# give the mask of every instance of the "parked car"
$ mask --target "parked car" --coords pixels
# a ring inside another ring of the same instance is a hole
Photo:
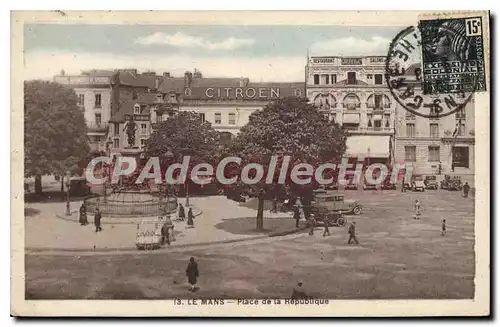
[[[327,193],[325,194],[319,194],[315,195],[311,205],[313,209],[313,212],[318,211],[322,212],[335,213],[351,214],[358,215],[362,213],[363,206],[356,200],[345,200],[344,195],[333,194],[331,193]]]
[[[89,186],[85,177],[72,177],[70,180],[69,192],[71,196],[85,196],[89,195],[91,191]]]
[[[437,177],[434,175],[427,175],[429,176],[425,176],[424,184],[425,184],[426,189],[432,189],[437,190],[438,188]]]
[[[461,190],[462,188],[462,184],[460,176],[455,176],[445,175],[445,177],[443,181],[441,181],[440,187],[441,189],[454,190]]]
[[[425,191],[425,187],[424,178],[422,175],[413,175],[411,181],[411,190],[416,191]]]

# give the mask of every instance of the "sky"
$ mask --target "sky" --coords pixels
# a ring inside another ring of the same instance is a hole
[[[304,70],[308,50],[311,55],[331,56],[386,55],[391,40],[402,29],[398,27],[287,26],[215,26],[145,25],[98,25],[39,24],[24,26],[24,79],[48,79],[64,70],[67,75],[78,74],[83,70],[92,69],[111,69],[136,68],[140,71],[170,72],[174,76],[182,76],[186,70],[192,71],[196,68],[202,72],[204,77],[247,77],[254,81],[295,82],[304,80]]]

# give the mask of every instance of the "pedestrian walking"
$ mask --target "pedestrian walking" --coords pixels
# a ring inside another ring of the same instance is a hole
[[[469,182],[466,182],[463,187],[463,192],[464,198],[468,198],[469,190],[470,192],[470,187],[468,183]]]
[[[194,228],[194,214],[193,216],[192,208],[189,208],[188,213],[188,220],[187,222],[188,228]]]
[[[191,257],[186,270],[186,275],[188,278],[188,283],[190,284],[190,288],[189,291],[196,291],[198,287],[197,286],[197,281],[199,276],[199,272],[197,262],[196,262],[194,257]]]
[[[178,220],[183,221],[185,220],[185,211],[183,206],[181,205],[183,204],[179,204],[178,215]]]
[[[309,234],[310,235],[314,235],[314,230],[316,223],[316,221],[314,215],[315,214],[311,214],[308,220],[309,224],[309,229],[310,227]]]
[[[406,192],[405,185],[404,179],[403,181],[402,179],[401,186],[401,190],[402,194],[404,192]]]
[[[325,214],[325,216],[323,216],[324,229],[323,237],[328,236],[330,236],[331,235],[329,229],[329,223],[328,218]]]
[[[444,219],[442,220],[441,231],[441,236],[445,236],[447,227],[446,226],[446,219]]]
[[[308,297],[304,289],[302,280],[301,282],[300,280],[295,287],[293,289],[291,298],[294,299],[307,299]]]
[[[276,213],[278,212],[277,201],[278,203],[277,198],[276,196],[275,196],[272,201],[272,207],[271,211],[272,213]]]
[[[420,219],[420,217],[422,214],[422,207],[419,201],[417,200],[415,200],[414,208],[415,214],[413,218],[416,219]]]
[[[80,225],[84,226],[88,224],[86,209],[86,207],[84,203],[81,204],[79,211],[79,221]]]
[[[294,206],[294,214],[293,218],[295,219],[295,227],[298,228],[299,228],[300,216],[300,212],[298,207],[296,206]]]
[[[355,228],[356,222],[352,222],[349,226],[348,233],[349,235],[348,244],[351,244],[353,241],[355,244],[359,244],[359,243],[356,237]]]
[[[170,245],[170,236],[169,231],[170,227],[168,223],[166,222],[164,222],[161,229],[162,241],[161,243]]]
[[[96,208],[95,214],[94,217],[95,231],[96,233],[100,231],[102,231],[101,224],[101,213],[99,208]]]

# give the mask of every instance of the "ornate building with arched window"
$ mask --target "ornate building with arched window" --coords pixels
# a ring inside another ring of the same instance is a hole
[[[348,130],[349,134],[345,156],[351,158],[359,158],[364,157],[369,162],[391,163],[394,159],[394,150],[393,146],[395,113],[396,102],[393,100],[384,78],[385,66],[385,57],[379,56],[373,57],[309,57],[306,69],[306,91],[308,99],[313,103],[330,119],[343,126]]]

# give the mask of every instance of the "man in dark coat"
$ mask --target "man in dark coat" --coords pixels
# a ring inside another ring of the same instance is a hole
[[[96,208],[95,216],[94,217],[94,221],[96,229],[96,233],[100,231],[102,231],[101,224],[101,216],[100,209],[98,208]]]
[[[185,219],[185,211],[183,206],[181,205],[183,204],[179,204],[178,219],[182,221]]]
[[[294,214],[293,218],[295,219],[295,227],[298,228],[299,228],[300,216],[300,212],[298,206],[294,206]]]
[[[352,244],[351,243],[353,240],[355,244],[359,244],[359,243],[356,237],[355,232],[355,222],[352,222],[349,227],[348,232],[349,235],[348,244]]]
[[[82,203],[82,204],[79,211],[79,221],[80,225],[84,226],[88,224],[87,216],[86,212],[86,208],[84,203]]]
[[[470,190],[470,187],[467,181],[463,187],[464,198],[468,198],[468,194]]]
[[[291,298],[294,299],[306,299],[308,298],[306,293],[303,287],[303,284],[300,280],[297,285],[293,289]]]
[[[189,208],[188,215],[188,219],[187,223],[188,227],[193,228],[194,228],[194,216],[192,210],[192,208]]]
[[[195,291],[197,288],[197,279],[199,276],[199,272],[197,263],[194,258],[195,257],[191,257],[186,270],[186,276],[188,277],[188,281],[191,286],[189,291]]]

